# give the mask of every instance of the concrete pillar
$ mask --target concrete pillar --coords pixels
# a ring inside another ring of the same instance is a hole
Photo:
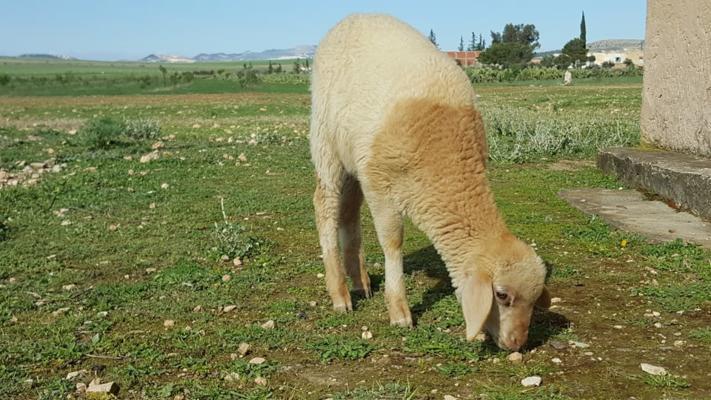
[[[711,157],[711,0],[648,0],[644,64],[644,83],[641,119],[642,141],[664,148]]]

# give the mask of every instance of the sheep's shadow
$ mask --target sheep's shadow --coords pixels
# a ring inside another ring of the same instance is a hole
[[[429,278],[435,280],[435,284],[427,289],[419,302],[411,305],[411,311],[415,324],[425,312],[429,310],[442,299],[454,293],[449,276],[444,263],[432,245],[407,254],[404,258],[404,269],[406,274],[416,274],[423,273]],[[554,336],[569,328],[571,323],[564,315],[548,310],[537,310],[534,313],[529,331],[529,340],[525,348],[529,349],[541,346]],[[378,290],[383,281],[382,274],[371,278],[371,282],[374,291]],[[546,264],[548,271],[552,271],[554,265]],[[495,346],[489,340],[489,345]]]

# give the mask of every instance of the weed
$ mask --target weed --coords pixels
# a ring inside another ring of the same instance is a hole
[[[691,338],[707,344],[711,344],[711,328],[707,327],[703,327],[705,328],[698,328],[693,330],[689,333],[689,337]]]
[[[466,375],[474,371],[473,367],[467,364],[463,363],[446,363],[436,367],[437,371],[446,376],[450,378],[459,377]]]
[[[328,362],[334,360],[355,360],[365,358],[374,349],[371,344],[361,339],[354,339],[349,337],[329,335],[318,341],[306,347],[318,353],[319,357],[322,362]]]
[[[416,392],[409,384],[391,383],[382,384],[378,383],[373,388],[358,388],[341,393],[335,394],[332,398],[335,400],[368,400],[372,399],[393,400],[410,400],[415,398]]]
[[[159,138],[161,133],[161,129],[160,125],[157,121],[149,119],[129,119],[124,121],[124,134],[129,138],[137,140],[154,140]]]
[[[278,364],[271,361],[266,361],[260,364],[254,364],[242,359],[237,359],[229,367],[230,371],[238,373],[242,377],[250,378],[263,377],[267,377],[278,369]]]
[[[233,259],[238,258],[241,260],[252,258],[260,254],[268,244],[265,240],[257,237],[247,235],[245,227],[238,223],[229,221],[226,214],[224,206],[224,199],[220,198],[223,221],[220,223],[214,222],[214,228],[213,235],[216,241],[216,246],[212,249],[214,254],[219,258]]]

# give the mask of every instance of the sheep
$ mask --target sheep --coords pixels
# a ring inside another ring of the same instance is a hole
[[[550,298],[544,283],[546,270],[542,261],[531,247],[511,234],[497,209],[485,173],[487,150],[482,119],[475,107],[473,88],[464,72],[446,55],[410,26],[389,15],[357,14],[347,17],[330,30],[320,43],[314,58],[311,84],[312,100],[310,150],[317,177],[314,199],[315,217],[325,267],[327,288],[336,311],[352,311],[352,302],[346,279],[350,277],[355,293],[368,298],[372,294],[361,245],[360,208],[365,198],[370,209],[385,261],[385,297],[391,324],[410,328],[413,322],[406,296],[403,272],[403,217],[409,217],[430,239],[446,266],[465,318],[467,340],[472,340],[485,328],[499,347],[516,350],[525,344],[534,305],[549,306]]]

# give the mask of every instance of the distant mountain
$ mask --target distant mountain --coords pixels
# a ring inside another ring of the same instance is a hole
[[[140,61],[147,62],[153,62],[174,63],[192,63],[196,61],[193,59],[177,55],[160,55],[152,54],[148,56],[141,59]]]
[[[644,45],[644,40],[632,39],[609,39],[605,40],[601,40],[589,43],[587,46],[589,50],[594,51],[610,51],[630,49],[642,49]]]
[[[62,55],[44,54],[23,54],[16,57],[18,58],[29,59],[38,59],[61,60],[75,60],[77,59],[69,56]]]

